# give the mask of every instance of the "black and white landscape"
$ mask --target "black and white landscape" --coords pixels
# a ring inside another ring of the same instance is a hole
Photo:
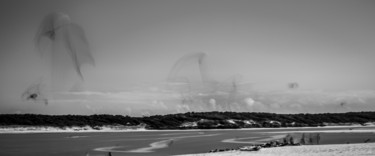
[[[207,155],[245,155],[249,153],[261,155],[279,155],[283,153],[290,155],[363,155],[375,153],[375,127],[375,60],[375,2],[368,0],[231,0],[131,0],[115,1],[93,0],[59,1],[55,0],[15,1],[0,1],[0,155],[176,155],[215,152]],[[277,147],[284,139],[289,141],[283,143],[288,147]],[[243,151],[239,149],[250,149],[255,151]]]

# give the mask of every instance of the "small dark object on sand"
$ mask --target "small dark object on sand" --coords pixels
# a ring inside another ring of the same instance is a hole
[[[366,143],[370,141],[372,139],[369,138],[365,140],[364,143]]]

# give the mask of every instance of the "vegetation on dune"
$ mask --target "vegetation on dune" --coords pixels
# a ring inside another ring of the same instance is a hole
[[[375,112],[359,112],[337,113],[307,114],[283,114],[267,113],[245,112],[188,112],[186,113],[137,117],[133,117],[118,115],[92,115],[88,116],[82,115],[49,115],[27,114],[4,114],[0,115],[0,126],[22,125],[25,126],[46,126],[61,127],[84,126],[90,126],[92,127],[114,125],[127,126],[133,126],[141,124],[145,124],[147,129],[206,129],[215,128],[219,129],[224,128],[234,128],[279,127],[292,127],[315,126],[323,126],[329,123],[339,124],[346,123],[354,123],[363,124],[367,122],[375,122]]]

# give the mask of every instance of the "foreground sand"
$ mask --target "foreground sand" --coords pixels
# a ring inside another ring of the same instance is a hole
[[[240,151],[232,151],[212,153],[195,154],[183,155],[186,156],[245,156],[249,155],[254,156],[338,156],[336,155],[343,156],[357,156],[361,155],[374,156],[375,154],[375,143],[362,143],[360,144],[346,144],[324,145],[317,145],[295,146],[278,147],[272,148],[264,148],[259,151],[252,152]]]

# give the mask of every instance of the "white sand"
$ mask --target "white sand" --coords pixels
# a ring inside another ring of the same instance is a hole
[[[270,148],[264,148],[258,151],[246,152],[248,151],[232,151],[212,153],[194,154],[186,155],[182,156],[249,156],[247,155],[256,156],[338,156],[336,155],[343,156],[358,156],[362,155],[367,156],[375,156],[375,143],[362,143],[360,144],[344,144],[326,145],[294,146],[290,146]]]
[[[99,130],[91,128],[90,126],[86,126],[80,127],[77,126],[60,128],[56,127],[46,126],[1,126],[0,129],[0,134],[3,133],[66,133],[64,132],[70,133],[75,132],[73,133],[92,132],[128,132],[141,131],[145,131],[147,130],[144,128],[130,129],[124,129],[118,128],[114,126],[103,126],[98,128],[100,128]]]
[[[375,133],[375,129],[363,129],[351,130],[347,129],[349,130],[316,130],[300,131],[290,131],[274,132],[264,132],[267,133]]]

